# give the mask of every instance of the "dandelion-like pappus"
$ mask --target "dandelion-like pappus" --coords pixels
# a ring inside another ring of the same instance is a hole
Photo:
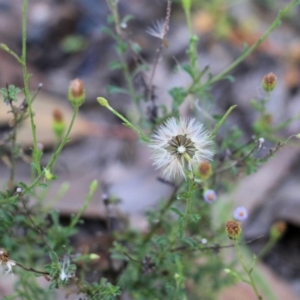
[[[10,259],[9,253],[4,249],[2,248],[0,248],[0,264],[2,264],[6,265],[7,269],[5,272],[3,276],[4,276],[12,272],[12,267],[16,265],[16,262]]]
[[[199,166],[199,163],[211,160],[214,154],[211,148],[212,144],[212,141],[208,133],[203,129],[203,125],[193,118],[189,119],[181,118],[178,121],[176,118],[172,117],[159,127],[156,133],[152,137],[150,145],[152,152],[153,165],[157,168],[163,168],[163,176],[167,179],[172,179],[180,176],[186,179],[186,171],[191,171]]]

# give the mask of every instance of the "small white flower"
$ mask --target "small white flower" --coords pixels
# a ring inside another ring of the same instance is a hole
[[[207,245],[207,239],[206,238],[202,238],[201,243],[205,245],[206,243]]]
[[[152,137],[150,144],[150,147],[152,151],[152,155],[153,163],[156,168],[163,168],[163,176],[167,179],[172,179],[180,176],[186,178],[185,170],[187,169],[191,171],[193,167],[198,167],[200,162],[211,160],[213,156],[213,152],[211,149],[212,141],[206,131],[204,131],[202,124],[195,119],[186,119],[182,118],[178,121],[176,118],[172,117],[159,127],[156,133]]]
[[[165,38],[165,21],[163,20],[158,20],[154,22],[153,22],[152,26],[147,28],[146,33],[162,40]]]
[[[237,220],[242,221],[247,219],[248,217],[248,212],[246,208],[244,207],[237,207],[234,212],[234,218]]]

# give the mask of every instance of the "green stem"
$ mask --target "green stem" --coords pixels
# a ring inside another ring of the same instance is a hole
[[[73,113],[72,119],[65,136],[60,145],[52,156],[46,167],[44,169],[48,169],[48,170],[53,166],[57,159],[57,158],[65,145],[68,142],[70,133],[77,115],[78,113],[78,107],[75,107]],[[45,171],[43,170],[36,178],[23,192],[23,194],[25,194],[35,187],[40,181],[43,178]],[[18,199],[18,195],[17,195],[1,200],[0,201],[0,205],[9,203],[17,200]]]
[[[122,66],[122,69],[125,80],[128,87],[129,93],[130,96],[140,110],[138,103],[139,97],[136,95],[133,83],[133,79],[130,73],[129,67],[124,59],[124,58],[120,52],[117,47],[117,52],[118,58]],[[107,0],[107,3],[112,14],[114,21],[115,28],[116,34],[115,39],[116,37],[117,46],[121,49],[123,48],[122,44],[124,43],[124,39],[122,35],[122,30],[121,28],[117,1],[115,1]],[[141,109],[140,112],[142,112]]]
[[[112,13],[114,21],[115,29],[118,36],[121,35],[121,31],[119,17],[117,3],[117,1],[113,0],[107,0],[107,4],[109,8]]]
[[[185,14],[188,28],[190,36],[192,36],[193,32],[192,28],[191,15],[191,2],[193,1],[189,0],[182,0],[182,4]]]
[[[249,283],[252,287],[256,295],[258,300],[262,300],[262,296],[259,293],[255,282],[252,273],[252,268],[250,269],[249,270],[245,263],[243,259],[242,255],[240,251],[238,240],[235,240],[234,242],[235,248],[239,262],[240,262],[245,272],[248,276],[249,280]]]
[[[128,120],[122,115],[115,110],[109,106],[108,109],[111,111],[123,121],[126,125],[134,130],[144,141],[149,142],[150,142],[150,139],[145,135],[144,134],[140,129],[135,126]]]
[[[216,82],[222,79],[247,57],[258,47],[262,44],[269,34],[273,32],[281,23],[282,18],[287,14],[292,7],[298,4],[299,4],[299,0],[293,0],[284,8],[279,12],[276,18],[272,23],[268,29],[266,31],[253,45],[243,52],[241,56],[240,56],[228,67],[220,73],[209,80],[207,81],[205,85],[211,85]]]
[[[11,55],[22,65],[23,63],[22,59],[12,50],[5,44],[1,43],[0,46],[1,49],[5,51]]]
[[[171,206],[177,199],[177,193],[182,183],[181,183],[176,187],[175,187],[172,194],[169,199],[161,210],[159,214],[158,220],[159,220],[151,229],[147,235],[144,238],[142,242],[144,246],[147,242],[148,242],[160,227],[162,223],[162,220],[164,216],[168,211]]]
[[[23,73],[24,87],[24,92],[26,100],[27,100],[30,120],[32,132],[33,140],[33,161],[35,165],[35,167],[38,172],[38,174],[41,174],[40,157],[40,151],[38,148],[37,142],[36,127],[34,120],[34,115],[32,105],[32,101],[29,90],[29,80],[30,76],[27,71],[26,58],[26,53],[27,47],[26,43],[27,39],[27,16],[28,0],[23,0],[22,17],[22,57],[21,55]]]
[[[98,185],[98,182],[95,180],[90,186],[90,190],[86,197],[85,198],[85,202],[81,209],[80,209],[76,215],[72,220],[70,226],[69,224],[69,229],[71,229],[75,227],[78,222],[80,218],[86,210],[89,205],[96,190]]]
[[[122,55],[117,51],[119,60],[121,63],[124,76],[126,82],[128,87],[129,93],[130,96],[135,103],[138,108],[139,108],[139,97],[136,95],[135,90],[133,84],[132,76],[131,75],[127,64]],[[121,43],[123,42],[122,40]],[[140,111],[141,113],[141,110]]]
[[[139,135],[141,139],[149,143],[150,141],[150,140],[139,128],[135,126],[127,119],[113,108],[111,107],[106,99],[102,97],[97,97],[97,100],[99,104],[105,107],[122,120],[126,126],[132,129]]]
[[[186,199],[187,203],[186,204],[186,208],[185,213],[183,217],[183,226],[181,232],[182,236],[187,227],[188,221],[188,216],[191,210],[192,200],[192,190],[193,184],[192,180],[189,180],[189,185]]]
[[[254,147],[245,155],[239,159],[235,161],[231,164],[229,166],[221,167],[215,170],[215,173],[218,174],[226,171],[231,170],[236,166],[240,164],[244,161],[257,149],[258,149],[259,145],[258,141],[256,141],[256,143]]]
[[[183,220],[183,230],[181,231],[185,232],[184,231],[187,227],[188,222],[187,219],[188,221],[188,216],[190,212],[191,208],[192,199],[190,196],[188,199],[187,197],[186,209]]]
[[[53,166],[62,150],[67,142],[69,141],[69,136],[71,132],[71,130],[73,126],[78,113],[78,107],[74,107],[73,113],[70,125],[69,126],[67,132],[60,145],[52,156],[49,162],[46,167],[46,169],[50,169]]]
[[[237,106],[238,105],[234,105],[230,107],[219,122],[218,123],[210,134],[211,137],[215,135],[219,129],[225,121],[229,115]]]
[[[10,103],[12,111],[14,118],[14,124],[11,136],[11,145],[12,153],[11,151],[10,169],[9,182],[8,186],[9,190],[13,190],[14,186],[15,172],[15,165],[17,156],[16,153],[17,149],[16,148],[16,143],[18,122],[18,115],[13,108],[13,106],[11,101],[10,99]]]

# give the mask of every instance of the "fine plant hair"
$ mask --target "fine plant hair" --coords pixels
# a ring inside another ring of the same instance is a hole
[[[53,180],[57,179],[55,166],[65,146],[70,140],[70,133],[79,111],[85,100],[85,84],[79,79],[74,79],[66,89],[73,112],[70,124],[65,124],[60,111],[56,111],[53,118],[53,131],[57,140],[49,161],[42,165],[43,150],[38,142],[33,104],[42,87],[42,83],[32,92],[30,88],[30,75],[27,70],[27,20],[28,0],[23,0],[22,13],[22,54],[15,53],[7,44],[0,44],[0,49],[14,57],[21,67],[23,76],[23,87],[17,87],[9,83],[0,90],[12,119],[9,132],[0,141],[1,156],[9,169],[9,175],[0,193],[0,214],[1,218],[0,235],[0,264],[6,269],[5,276],[14,275],[14,291],[2,299],[55,299],[57,290],[62,289],[68,297],[71,293],[77,299],[198,299],[215,300],[222,288],[242,280],[251,286],[257,299],[277,299],[270,287],[262,283],[260,270],[256,267],[257,258],[247,252],[247,245],[258,240],[244,241],[242,237],[242,219],[248,215],[243,209],[239,210],[238,220],[233,220],[230,211],[233,205],[221,212],[214,209],[220,194],[232,188],[238,176],[254,173],[288,143],[299,137],[298,133],[282,138],[278,132],[295,120],[294,116],[275,126],[268,122],[270,116],[266,103],[272,100],[272,91],[276,86],[276,76],[271,73],[262,78],[262,87],[267,95],[251,103],[257,117],[251,125],[252,136],[243,140],[245,133],[237,126],[229,129],[226,122],[238,105],[233,105],[221,115],[213,115],[211,111],[204,109],[201,102],[210,101],[213,107],[214,101],[211,91],[214,84],[221,80],[233,82],[231,75],[232,70],[248,57],[278,27],[285,16],[299,4],[300,0],[292,0],[282,9],[266,31],[253,45],[246,46],[240,55],[226,68],[218,74],[211,74],[209,65],[201,69],[198,62],[198,36],[193,32],[191,11],[193,1],[187,0],[178,1],[185,16],[189,35],[186,64],[177,63],[179,69],[190,77],[191,82],[187,87],[175,86],[168,91],[173,103],[170,108],[157,104],[157,89],[154,80],[158,64],[169,47],[168,35],[171,24],[173,1],[165,0],[165,16],[162,22],[154,20],[144,32],[160,40],[151,62],[144,59],[140,46],[133,42],[125,30],[133,16],[120,16],[118,0],[106,0],[110,12],[104,32],[112,38],[116,55],[116,61],[111,62],[111,68],[119,71],[124,80],[124,86],[107,86],[108,96],[99,95],[97,101],[102,107],[122,120],[123,124],[135,132],[139,142],[147,145],[152,153],[151,159],[156,167],[166,169],[165,175],[156,179],[171,188],[171,193],[154,208],[146,212],[147,230],[141,231],[130,227],[128,221],[121,218],[115,228],[109,215],[113,203],[117,206],[115,197],[106,190],[102,197],[106,213],[107,236],[110,242],[102,257],[95,253],[77,253],[71,240],[79,231],[79,225],[98,186],[96,177],[88,188],[84,203],[78,212],[71,216],[68,224],[62,224],[58,211],[51,211],[44,208],[48,190]],[[126,94],[135,106],[137,115],[135,124],[130,118],[116,110],[109,98],[111,93]],[[32,146],[30,156],[17,141],[18,130],[26,118],[30,120],[32,140]],[[210,121],[209,126],[195,115],[188,117],[180,116],[179,109],[185,101],[189,101],[194,111],[200,110]],[[32,177],[26,182],[16,182],[16,164],[21,158],[27,163]],[[234,251],[235,259],[229,263],[225,257],[228,250]],[[263,256],[277,240],[271,237],[267,248],[262,250]],[[126,63],[129,56],[136,64],[133,72]],[[102,258],[106,263],[102,270],[95,268]],[[17,96],[22,93],[24,101],[17,102]],[[263,155],[259,155],[262,149],[266,150]]]

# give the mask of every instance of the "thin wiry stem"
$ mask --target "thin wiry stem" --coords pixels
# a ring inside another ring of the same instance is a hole
[[[176,248],[171,249],[172,252],[188,250],[197,251],[204,251],[211,250],[217,252],[222,249],[231,248],[235,247],[235,245],[233,244],[223,245],[215,244],[211,246],[204,246],[197,248],[192,248],[192,250],[190,246],[180,246]],[[251,240],[240,243],[238,244],[240,245],[244,245],[248,244],[248,245],[262,238],[264,236],[260,236]],[[199,242],[199,244],[202,244],[202,242]]]
[[[32,272],[38,274],[47,275],[51,275],[49,274],[51,273],[42,271],[34,270],[36,269],[29,267],[31,268],[28,268],[19,263],[16,262],[16,265],[27,271]]]
[[[167,5],[165,21],[164,22],[163,33],[160,45],[156,51],[156,58],[155,56],[153,67],[150,76],[148,84],[148,92],[147,99],[151,99],[152,98],[151,95],[153,92],[153,84],[154,74],[155,74],[159,59],[163,48],[166,44],[165,37],[169,30],[169,25],[171,13],[171,0],[168,0]]]
[[[26,46],[27,38],[27,16],[28,0],[23,0],[22,17],[22,57],[21,55],[23,73],[24,87],[24,93],[28,104],[29,116],[31,125],[33,141],[33,161],[35,165],[35,168],[39,174],[41,173],[40,158],[40,151],[38,148],[36,129],[36,125],[34,119],[34,114],[32,106],[32,99],[30,95],[29,86],[29,82],[30,74],[28,74],[27,69],[26,60],[27,44]]]
[[[240,250],[239,245],[237,241],[236,240],[234,245],[236,250],[236,252],[237,256],[245,272],[248,276],[249,280],[249,283],[252,287],[258,300],[262,300],[262,296],[260,295],[254,279],[252,273],[252,267],[250,270],[245,263]]]
[[[21,193],[18,193],[20,199],[22,203],[26,214],[28,218],[32,224],[32,225],[40,235],[45,244],[48,248],[50,252],[53,252],[53,250],[48,243],[44,235],[44,234],[40,228],[36,225],[31,216],[28,210],[22,195]]]
[[[78,113],[78,107],[74,108],[72,119],[66,134],[63,140],[58,148],[52,156],[46,167],[44,169],[32,182],[23,192],[24,194],[30,191],[38,184],[45,174],[45,169],[50,169],[55,163],[60,153],[64,147],[65,145],[69,140],[69,136],[74,123],[77,115]],[[15,195],[2,200],[0,200],[0,204],[5,204],[17,200],[18,196],[19,195]]]
[[[227,171],[231,169],[239,164],[245,160],[257,149],[259,149],[260,144],[258,141],[255,146],[245,155],[228,166],[221,168],[217,169],[215,172],[215,173],[219,173]]]
[[[155,233],[160,227],[162,223],[162,219],[171,206],[176,200],[177,198],[176,196],[178,191],[182,184],[181,182],[179,185],[175,187],[169,199],[161,210],[158,218],[159,220],[151,229],[148,234],[144,237],[143,242],[144,245],[152,238]]]
[[[16,143],[17,133],[17,129],[18,121],[17,123],[18,113],[16,113],[13,107],[12,101],[10,99],[10,104],[14,118],[14,123],[11,136],[10,135],[11,141],[11,147],[12,151],[11,151],[10,170],[9,181],[8,186],[9,190],[12,190],[14,186],[15,171],[16,153]]]
[[[229,73],[241,62],[253,52],[257,47],[261,45],[261,44],[281,23],[282,18],[289,12],[292,7],[298,4],[299,4],[299,0],[293,0],[279,12],[276,18],[271,25],[263,35],[250,47],[238,58],[227,68],[217,75],[211,78],[211,79],[205,84],[210,85],[222,79]]]

